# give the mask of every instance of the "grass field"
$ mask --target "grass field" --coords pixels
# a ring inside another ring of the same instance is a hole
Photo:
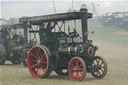
[[[128,53],[127,55],[128,49],[128,31],[124,30],[126,29],[114,28],[108,28],[103,26],[98,23],[89,24],[89,30],[90,32],[94,30],[95,30],[95,34],[93,34],[89,33],[89,38],[95,41],[93,43],[99,47],[99,49],[96,54],[97,55],[103,56],[106,60],[108,64],[108,72],[105,78],[100,80],[96,79],[91,76],[91,74],[87,74],[84,80],[79,82],[73,81],[68,77],[59,76],[54,72],[53,71],[49,77],[45,79],[41,79],[33,78],[26,67],[25,69],[24,67],[21,63],[21,65],[12,65],[9,61],[4,65],[0,66],[0,85],[127,85],[128,83]]]

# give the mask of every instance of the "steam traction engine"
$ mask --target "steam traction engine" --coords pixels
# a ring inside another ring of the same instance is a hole
[[[43,22],[43,23],[52,22],[62,22],[61,26],[60,27],[58,23],[57,25],[60,31],[48,33],[51,36],[48,42],[49,43],[47,46],[40,42],[40,45],[33,46],[29,52],[28,57],[28,67],[31,74],[33,76],[37,78],[43,78],[48,77],[51,72],[51,71],[55,71],[58,75],[63,76],[67,76],[69,75],[72,80],[77,80],[75,81],[82,80],[83,80],[87,72],[90,73],[96,78],[102,79],[106,74],[107,72],[107,66],[106,62],[103,58],[99,56],[95,56],[95,53],[98,48],[98,47],[93,45],[92,42],[92,40],[88,40],[88,38],[87,31],[88,33],[87,26],[87,19],[92,17],[92,14],[87,12],[87,9],[81,9],[81,11],[79,12],[73,12],[57,14],[42,16],[28,17],[24,18],[20,18],[20,22],[22,22],[25,24],[30,23],[28,24],[34,25],[34,24],[38,25]],[[80,34],[75,30],[79,28],[74,29],[72,32],[65,33],[67,32],[65,31],[67,29],[65,25],[65,21],[72,21],[79,20],[81,21],[82,31],[82,37],[80,37]],[[64,25],[63,30],[64,28],[64,31],[61,30],[62,26],[63,25]]]
[[[4,63],[8,60],[12,62],[14,64],[19,64],[24,61],[23,54],[23,50],[28,47],[30,47],[30,43],[29,45],[27,42],[25,34],[28,32],[24,31],[27,30],[22,28],[26,27],[21,24],[13,24],[15,25],[11,25],[1,26],[0,33],[0,65],[6,64]],[[24,34],[22,34],[23,32]]]

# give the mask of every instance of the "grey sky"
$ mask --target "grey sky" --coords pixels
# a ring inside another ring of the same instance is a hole
[[[8,18],[13,17],[32,16],[43,15],[48,14],[52,14],[54,13],[53,6],[53,0],[4,0],[0,0],[0,9],[1,13],[0,17],[8,19]],[[87,6],[90,12],[92,12],[92,5],[91,3],[93,2],[96,8],[96,14],[102,14],[108,12],[126,11],[128,11],[128,1],[126,0],[74,0],[74,5],[73,3],[74,9],[79,10],[81,4],[85,3],[86,5],[87,3]],[[56,7],[57,13],[64,12],[68,12],[66,11],[72,8],[72,0],[54,0],[55,1],[55,5]]]

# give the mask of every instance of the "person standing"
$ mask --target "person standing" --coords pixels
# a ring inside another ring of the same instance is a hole
[[[45,28],[43,22],[40,26],[39,34],[40,38],[40,44],[42,44],[48,46],[49,45],[50,37],[51,33],[53,28],[55,28],[55,25],[58,23],[54,23],[54,25],[52,27],[50,21],[47,26],[47,28]]]
[[[3,41],[3,46],[4,44],[5,48],[7,51],[8,53],[8,42],[9,34],[6,28],[5,28],[1,30],[1,37]]]

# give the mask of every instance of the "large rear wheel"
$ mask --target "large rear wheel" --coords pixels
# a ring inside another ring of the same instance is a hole
[[[71,79],[77,81],[83,80],[85,76],[87,71],[86,70],[86,65],[83,59],[79,57],[75,57],[71,59],[68,66],[68,71]]]
[[[46,49],[42,46],[36,46],[32,47],[32,48],[29,53],[28,58],[28,64],[27,62],[29,70],[32,76],[33,76],[37,78],[41,78],[48,77],[51,71],[50,68],[51,70],[50,65],[51,61],[50,60],[50,55]]]
[[[92,74],[93,77],[100,79],[104,78],[105,74],[106,76],[107,70],[107,64],[104,58],[99,56],[95,56],[92,64],[93,69]]]

